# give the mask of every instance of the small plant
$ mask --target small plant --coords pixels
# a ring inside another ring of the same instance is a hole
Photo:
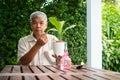
[[[67,30],[68,30],[75,27],[77,25],[72,25],[64,29],[63,28],[65,21],[60,21],[55,17],[50,17],[49,20],[52,25],[55,25],[53,26],[55,27],[50,29],[46,32],[53,31],[58,33],[58,39],[61,40],[63,39],[63,34],[65,34]]]

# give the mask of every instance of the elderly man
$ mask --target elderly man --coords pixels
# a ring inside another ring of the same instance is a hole
[[[54,55],[53,50],[53,42],[57,40],[58,40],[55,36],[48,34],[45,33],[45,31],[47,27],[48,23],[47,22],[47,17],[45,13],[38,11],[33,12],[30,16],[30,23],[32,31],[32,33],[31,34],[24,37],[20,38],[18,45],[18,58],[19,64],[26,65],[49,65],[56,64],[56,61],[57,57],[54,58],[53,55]]]

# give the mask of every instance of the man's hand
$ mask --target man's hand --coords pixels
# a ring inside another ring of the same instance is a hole
[[[62,56],[58,56],[55,54],[53,55],[52,55],[56,60],[56,65],[59,65],[60,63],[60,59],[61,61]]]
[[[48,41],[47,34],[44,34],[40,35],[40,36],[37,41],[37,44],[41,46],[45,45]]]

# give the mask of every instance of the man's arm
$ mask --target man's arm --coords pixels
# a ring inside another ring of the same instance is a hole
[[[30,51],[20,58],[19,63],[19,64],[28,65],[29,65],[29,64],[33,59],[34,57],[41,47],[42,46],[40,46],[36,43],[30,50]]]
[[[41,47],[46,44],[48,40],[46,34],[42,35],[41,35],[39,39],[38,39],[36,43],[25,55],[20,58],[19,63],[19,64],[28,65],[29,65],[29,64],[33,59]]]

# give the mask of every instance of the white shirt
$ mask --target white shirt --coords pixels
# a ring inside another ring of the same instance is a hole
[[[40,49],[37,54],[36,54],[34,58],[30,63],[29,65],[48,65],[55,64],[55,58],[51,55],[54,54],[53,49],[53,42],[57,40],[58,40],[55,36],[48,34],[47,33],[48,41],[43,47],[40,48]],[[35,39],[32,33],[31,35],[30,35],[20,38],[18,45],[18,62],[19,60],[22,56],[23,56],[34,46],[37,41],[36,38]]]

